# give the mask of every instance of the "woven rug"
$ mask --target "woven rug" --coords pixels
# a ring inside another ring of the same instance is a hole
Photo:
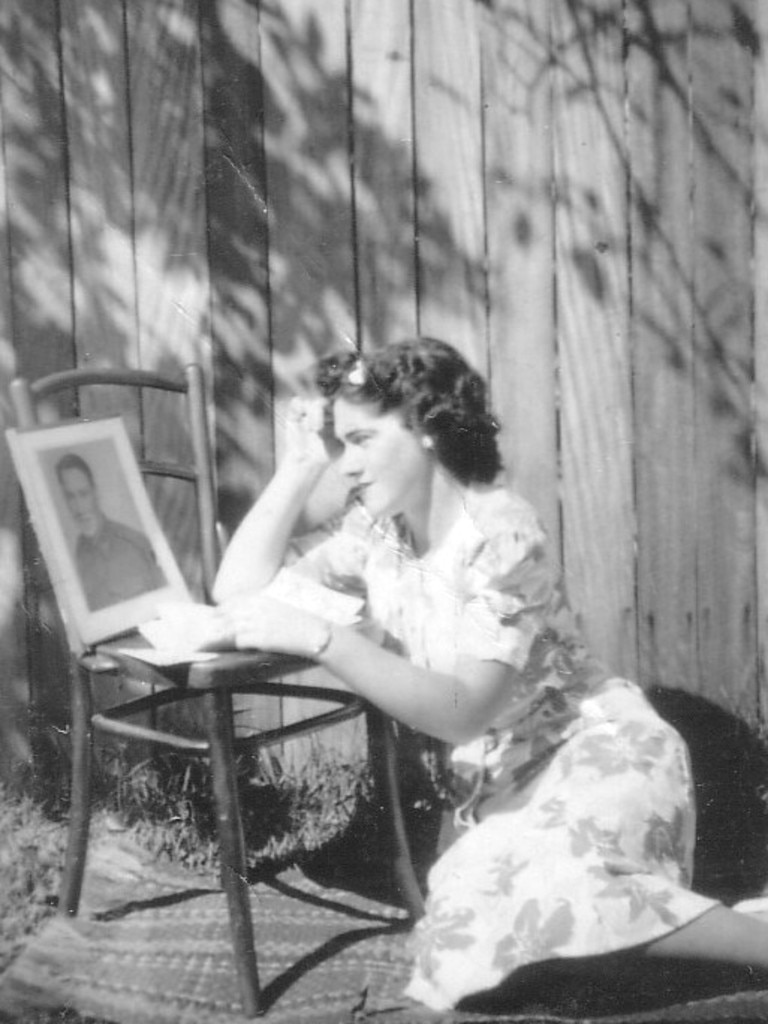
[[[570,970],[567,978],[532,976],[515,1013],[479,1009],[439,1015],[412,1005],[401,997],[408,971],[407,926],[401,910],[342,890],[320,887],[295,870],[252,886],[251,896],[267,1024],[416,1024],[420,1022],[534,1022],[546,1024],[600,1019],[603,1024],[639,1024],[705,1021],[768,1021],[768,992],[731,990],[730,994],[707,994],[703,978],[694,979],[698,992],[681,995],[680,978],[655,968],[652,975],[626,974],[623,991],[611,969],[587,981]],[[118,1024],[232,1024],[243,1019],[239,1009],[223,893],[204,886],[198,877],[153,865],[139,851],[114,845],[96,848],[89,860],[82,913],[76,920],[51,919],[0,979],[0,1019],[22,1023],[43,1022],[109,1021]]]

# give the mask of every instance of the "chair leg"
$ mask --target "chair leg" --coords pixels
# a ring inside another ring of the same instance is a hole
[[[247,880],[247,866],[242,821],[239,804],[234,756],[234,740],[232,699],[229,693],[219,691],[206,694],[204,700],[210,751],[211,768],[220,850],[222,885],[226,894],[238,981],[244,1014],[248,1017],[256,1016],[262,1011]]]
[[[397,758],[393,723],[387,716],[375,709],[370,709],[367,715],[370,742],[372,753],[375,759],[374,770],[387,808],[393,842],[394,870],[396,880],[411,918],[415,921],[424,914],[424,898],[414,868],[405,826],[400,793]]]
[[[68,836],[64,870],[59,897],[59,913],[69,916],[75,916],[78,910],[86,860],[90,822],[92,742],[90,677],[87,670],[78,664],[73,664],[70,669],[71,719],[70,728],[72,759],[72,769]]]

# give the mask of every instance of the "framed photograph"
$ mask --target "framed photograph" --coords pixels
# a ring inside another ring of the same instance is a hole
[[[6,432],[12,456],[59,606],[72,642],[85,646],[126,632],[155,617],[162,602],[192,600],[184,580],[152,506],[123,420],[118,417]]]

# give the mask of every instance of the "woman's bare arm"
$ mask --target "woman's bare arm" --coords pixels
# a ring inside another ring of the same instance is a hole
[[[269,583],[283,563],[287,547],[306,502],[322,473],[309,467],[284,461],[256,503],[246,515],[235,533],[226,550],[214,584],[213,597],[218,604],[237,595],[253,591]]]
[[[354,627],[333,625],[317,616],[262,595],[253,595],[228,602],[222,609],[230,633],[240,648],[259,648],[314,658],[353,690],[391,716],[413,728],[454,744],[465,742],[482,734],[507,700],[514,670],[503,663],[460,656],[453,674],[442,673],[412,664],[407,658],[381,647]]]
[[[441,673],[414,665],[404,657],[380,647],[351,627],[335,627],[330,643],[319,659],[324,666],[353,690],[391,716],[417,730],[452,744],[464,743],[483,734],[508,699],[513,669],[503,663],[460,657],[453,674]]]
[[[258,500],[241,522],[226,550],[214,584],[213,597],[217,604],[238,595],[254,591],[270,582],[283,563],[289,542],[308,501],[331,461],[318,431],[318,416],[322,420],[322,407],[316,403],[294,400],[288,408],[286,451],[278,469]]]

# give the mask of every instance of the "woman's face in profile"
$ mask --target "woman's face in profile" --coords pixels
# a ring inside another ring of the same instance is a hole
[[[338,464],[339,470],[351,485],[354,496],[361,502],[372,517],[378,518],[417,511],[426,506],[430,495],[434,460],[423,445],[420,436],[404,425],[401,413],[397,410],[381,413],[373,404],[357,404],[340,397],[334,404],[334,432],[343,449]]]

